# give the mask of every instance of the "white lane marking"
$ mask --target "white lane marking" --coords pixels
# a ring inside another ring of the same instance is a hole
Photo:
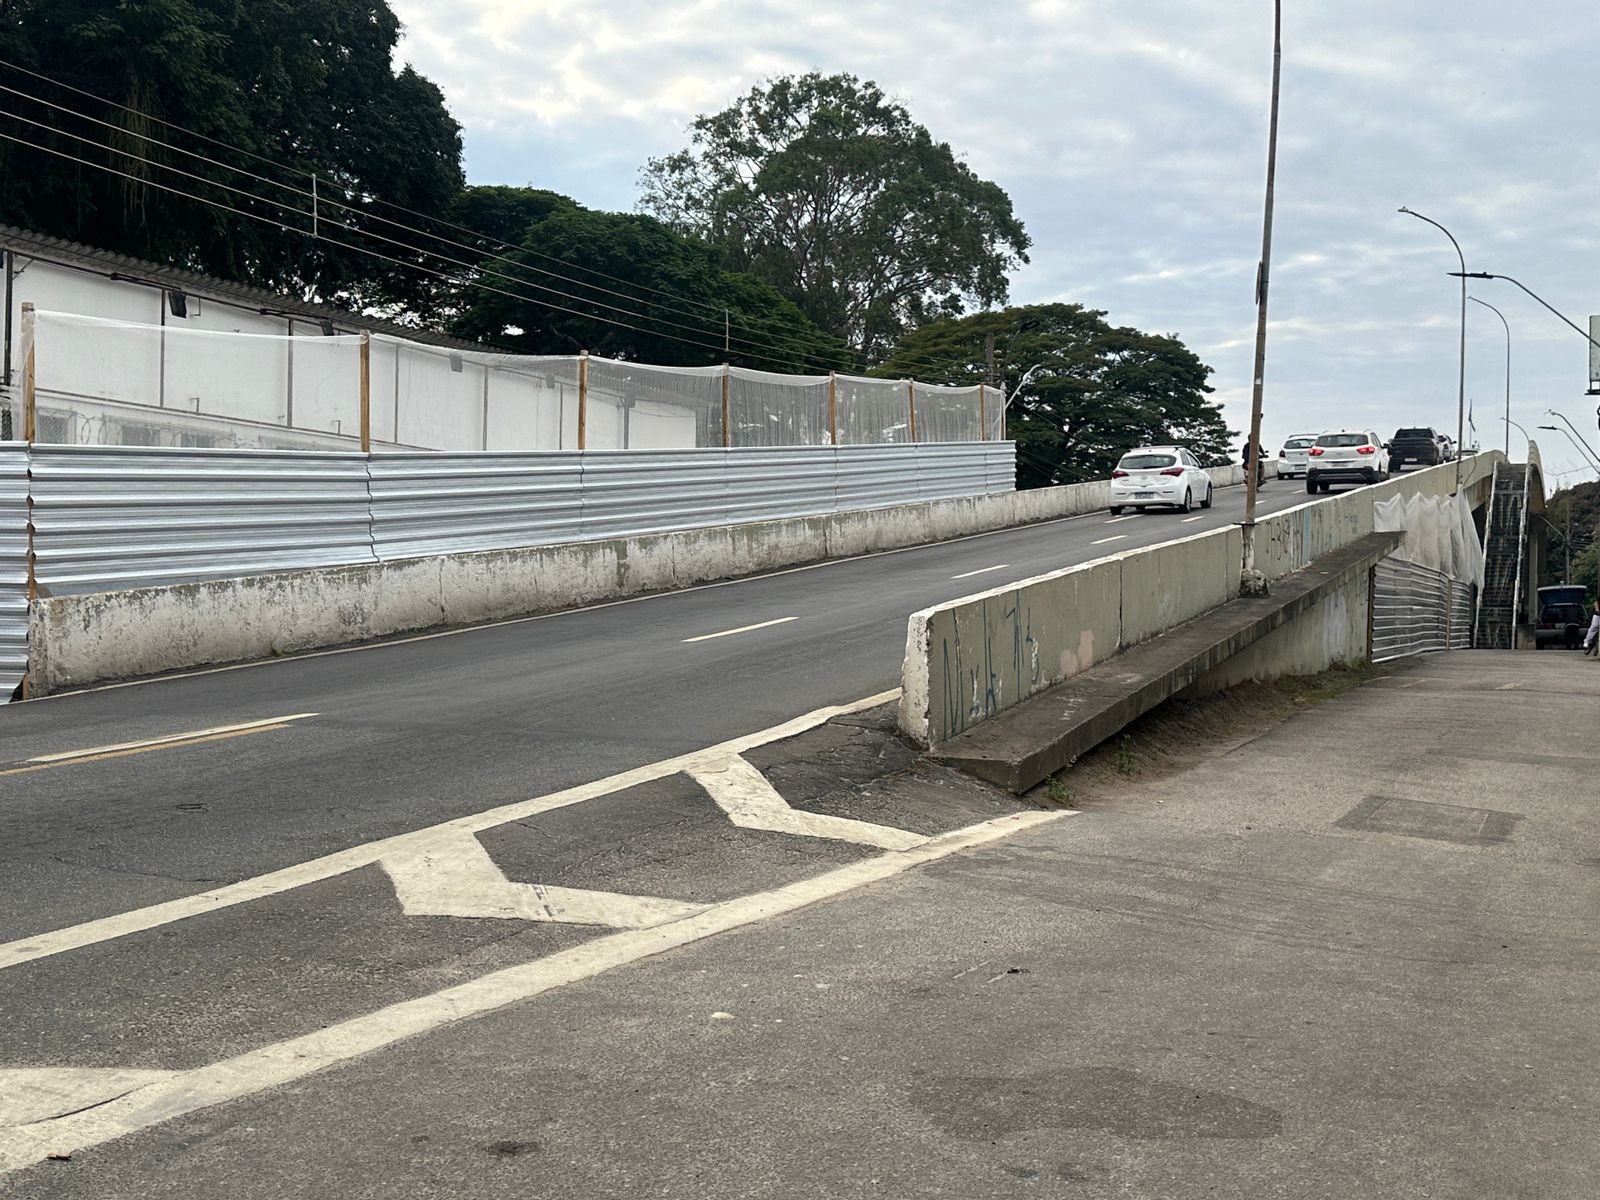
[[[426,829],[375,841],[200,893],[0,944],[0,970],[283,892],[350,872],[431,842],[450,831],[478,832],[554,809],[565,807],[666,777],[805,732],[837,716],[863,711],[898,699],[898,688],[848,704],[821,708],[767,729],[557,792],[462,817]]]
[[[1205,519],[1203,514],[1185,518],[1179,523],[1191,523]]]
[[[955,575],[950,578],[953,580],[960,580],[1005,569],[1010,564],[1000,564],[988,567]]]
[[[791,616],[767,621],[713,633],[682,639],[682,644],[688,644],[702,642],[758,630],[795,621],[799,618]]]
[[[888,826],[822,814],[794,810],[755,767],[736,754],[720,762],[700,765],[687,772],[711,797],[737,827],[846,841],[891,850],[906,850],[928,841],[926,837]]]
[[[803,881],[717,904],[698,914],[654,928],[607,935],[530,963],[511,967],[306,1034],[155,1081],[110,1102],[52,1120],[0,1130],[0,1174],[21,1169],[54,1154],[70,1154],[212,1106],[254,1095],[416,1036],[520,1002],[562,986],[725,932],[793,911],[894,876],[913,868],[1074,814],[1067,812],[1024,812],[1002,817],[931,839],[912,850],[875,856]]]
[[[115,1099],[146,1085],[169,1078],[177,1072],[161,1070],[53,1068],[0,1068],[0,1128],[55,1118]]]
[[[1121,540],[1125,540],[1130,535],[1116,535],[1104,538],[1092,542],[1091,545],[1100,545]]]
[[[1137,519],[1139,514],[1133,514],[1113,518],[1103,523],[1107,524],[1112,524]]]
[[[652,897],[554,887],[509,881],[473,833],[454,831],[380,860],[392,883],[405,914],[512,919],[602,926],[623,929],[643,929],[702,912],[706,905]]]
[[[153,738],[98,746],[33,757],[24,761],[31,764],[45,764],[62,763],[73,759],[145,749],[154,749],[200,739],[264,728],[316,717],[318,713],[300,713],[289,715],[203,729]]]

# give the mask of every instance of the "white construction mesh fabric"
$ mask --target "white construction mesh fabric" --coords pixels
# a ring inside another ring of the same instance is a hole
[[[922,442],[969,442],[983,440],[983,428],[980,410],[982,399],[979,387],[956,388],[919,384],[915,384],[917,441]]]
[[[730,445],[737,448],[779,446],[818,446],[831,444],[828,407],[829,381],[827,376],[789,376],[736,367],[730,369],[729,391]]]
[[[590,357],[588,368],[586,443],[587,449],[658,449],[722,445],[722,367],[686,368],[662,367]]]
[[[576,449],[578,429],[579,359],[571,356],[526,356],[455,350],[376,335],[371,350],[372,438],[374,445],[438,451],[522,451]]]
[[[40,310],[35,315],[36,440],[61,444],[300,448],[347,446],[359,440],[359,336],[281,336],[195,330],[178,325],[156,326]]]
[[[1005,421],[1006,399],[1003,387],[985,388],[984,407],[987,423],[986,440],[997,441],[1005,440]]]
[[[910,441],[910,395],[908,382],[838,375],[836,381],[838,445],[878,444]]]

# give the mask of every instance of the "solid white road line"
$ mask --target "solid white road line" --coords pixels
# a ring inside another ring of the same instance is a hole
[[[701,912],[705,905],[645,896],[572,889],[509,881],[473,833],[452,830],[428,843],[385,857],[381,863],[391,880],[402,908],[409,917],[423,915],[515,919],[637,929],[647,928]]]
[[[1000,564],[988,567],[955,575],[950,578],[953,580],[960,580],[1005,569],[1010,564]]]
[[[138,1088],[172,1076],[176,1072],[164,1070],[62,1068],[0,1068],[0,1127],[17,1126],[61,1116],[115,1099]]]
[[[749,632],[796,621],[798,617],[786,617],[703,635],[682,639],[682,644],[688,644],[702,642]]]
[[[56,764],[75,759],[147,749],[155,749],[191,741],[274,726],[315,717],[318,713],[299,713],[254,721],[197,730],[147,739],[98,746],[33,757],[24,761],[31,764]]]
[[[1091,545],[1100,545],[1121,540],[1125,540],[1130,535],[1116,535],[1092,541]]]
[[[201,893],[0,944],[0,970],[279,893],[347,873],[419,847],[426,847],[448,831],[477,832],[670,776],[703,764],[715,764],[733,755],[799,734],[839,716],[863,711],[898,699],[899,688],[846,704],[818,709],[773,727],[547,795],[509,804],[417,831],[361,845]]]
[[[474,1018],[562,986],[725,932],[793,911],[897,875],[912,868],[1073,814],[1060,812],[1024,812],[1002,817],[931,839],[910,850],[879,855],[803,881],[714,905],[697,914],[656,928],[611,934],[527,964],[511,967],[303,1035],[149,1083],[114,1100],[42,1122],[0,1130],[0,1173],[18,1170],[56,1154],[71,1154],[194,1112],[256,1094],[465,1019]]]
[[[905,850],[924,843],[928,838],[899,829],[862,821],[794,810],[755,767],[742,757],[734,754],[721,762],[697,766],[686,773],[705,790],[737,827],[846,841],[890,850]]]

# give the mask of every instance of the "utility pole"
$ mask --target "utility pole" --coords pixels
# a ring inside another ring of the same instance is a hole
[[[1243,589],[1246,593],[1264,591],[1265,584],[1256,575],[1254,537],[1258,479],[1260,471],[1260,439],[1266,346],[1271,249],[1272,240],[1281,68],[1281,0],[1274,0],[1274,37],[1268,158],[1265,194],[1262,247],[1257,280],[1258,321],[1256,334],[1249,443],[1251,450],[1246,462],[1246,508],[1243,529]]]

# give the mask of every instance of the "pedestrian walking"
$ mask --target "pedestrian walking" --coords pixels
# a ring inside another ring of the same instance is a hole
[[[1594,654],[1600,657],[1600,600],[1597,600],[1594,606],[1593,614],[1582,644],[1582,648],[1585,655]]]

